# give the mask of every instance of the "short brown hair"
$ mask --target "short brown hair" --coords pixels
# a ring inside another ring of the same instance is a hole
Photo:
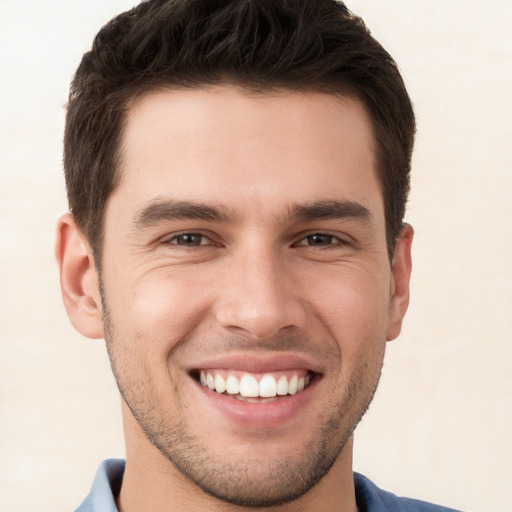
[[[361,19],[350,12],[343,3],[329,0],[146,0],[131,10],[117,16],[102,28],[95,38],[91,50],[84,55],[71,84],[64,140],[64,167],[70,209],[78,225],[88,237],[99,263],[102,241],[104,211],[107,199],[118,183],[121,158],[120,143],[126,113],[135,98],[150,90],[168,87],[196,88],[209,85],[233,83],[260,92],[278,88],[354,95],[363,102],[371,118],[374,133],[378,173],[384,199],[388,253],[392,257],[395,241],[402,226],[409,187],[410,166],[415,130],[413,109],[402,78],[392,57],[371,35]]]

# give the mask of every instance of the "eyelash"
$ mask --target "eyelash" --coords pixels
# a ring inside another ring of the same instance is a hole
[[[185,232],[176,234],[164,242],[164,244],[169,244],[176,245],[184,247],[196,247],[208,245],[217,245],[211,239],[211,238],[201,233],[193,232]],[[176,240],[185,238],[186,237],[198,237],[201,239],[199,244],[196,245],[192,244],[190,245],[177,243]],[[208,243],[201,243],[207,239]]]
[[[292,245],[296,247],[314,247],[326,248],[336,246],[340,246],[351,245],[348,241],[330,233],[318,232],[314,232],[300,236],[299,240]],[[187,248],[194,248],[202,246],[220,245],[211,240],[211,238],[204,234],[195,232],[185,232],[176,234],[162,243],[169,244]],[[327,244],[315,244],[301,243],[314,237],[324,237],[329,239]],[[200,239],[199,244],[182,244],[177,242],[177,240],[187,237],[199,237]],[[207,241],[206,244],[202,242]]]
[[[349,242],[340,237],[330,233],[318,232],[314,232],[306,235],[301,238],[298,242],[293,245],[305,247],[303,246],[312,247],[327,248],[332,247],[349,245]],[[300,243],[314,237],[324,237],[329,239],[329,243],[325,244],[310,244]]]

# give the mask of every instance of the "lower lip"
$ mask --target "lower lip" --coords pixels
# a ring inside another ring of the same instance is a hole
[[[213,391],[194,380],[201,396],[213,407],[229,420],[246,427],[255,428],[263,428],[276,427],[292,420],[304,412],[307,405],[311,399],[317,383],[318,377],[317,375],[306,388],[294,395],[288,395],[271,402],[254,403],[242,401],[225,394],[220,394]]]

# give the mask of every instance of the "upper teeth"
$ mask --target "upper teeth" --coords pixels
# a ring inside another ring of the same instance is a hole
[[[309,375],[299,377],[296,373],[288,378],[286,375],[282,375],[277,378],[270,374],[263,375],[259,381],[253,374],[246,373],[240,378],[231,374],[225,378],[219,373],[202,370],[200,373],[200,381],[202,385],[219,393],[226,393],[236,395],[240,394],[243,397],[256,397],[269,398],[278,395],[293,395],[300,391],[309,384],[310,379]]]

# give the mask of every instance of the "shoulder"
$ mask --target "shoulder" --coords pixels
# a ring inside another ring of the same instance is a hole
[[[354,472],[354,480],[357,504],[360,512],[457,512],[456,510],[414,499],[399,497],[378,487],[368,479],[362,475]]]
[[[90,492],[82,503],[74,512],[117,512],[115,501],[117,495],[120,489],[125,467],[125,461],[121,459],[107,459],[101,463],[96,473]]]

